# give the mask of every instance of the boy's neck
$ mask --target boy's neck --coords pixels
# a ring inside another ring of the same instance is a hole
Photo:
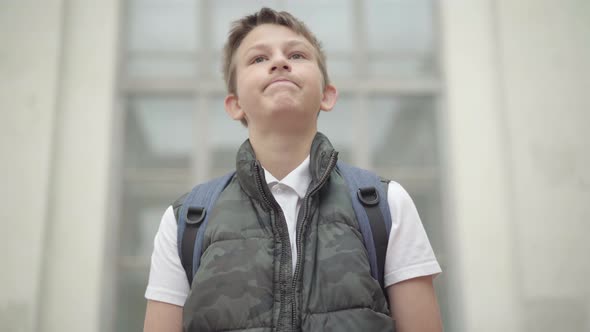
[[[262,134],[250,132],[250,142],[253,148],[257,158],[265,169],[280,181],[287,175],[303,162],[310,152],[312,142],[316,133],[316,129],[307,133],[291,134],[276,132],[271,132]]]

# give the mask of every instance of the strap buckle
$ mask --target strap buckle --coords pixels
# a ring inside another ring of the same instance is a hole
[[[187,212],[186,224],[189,225],[197,225],[203,221],[204,221],[206,213],[206,209],[203,207],[189,206]]]
[[[379,204],[380,199],[379,194],[376,188],[374,187],[363,187],[365,188],[360,188],[357,192],[358,199],[366,206],[375,206]]]

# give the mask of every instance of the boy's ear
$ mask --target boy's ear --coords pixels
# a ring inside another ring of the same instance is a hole
[[[328,84],[324,89],[322,99],[320,105],[320,109],[327,112],[327,111],[331,111],[332,109],[335,105],[338,98],[338,92],[335,86],[330,84]]]
[[[245,116],[245,114],[241,107],[239,103],[238,97],[234,94],[229,94],[225,97],[224,104],[226,112],[232,119],[237,120],[243,120]]]

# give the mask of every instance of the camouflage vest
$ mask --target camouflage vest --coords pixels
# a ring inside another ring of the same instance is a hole
[[[336,169],[337,154],[326,137],[318,133],[312,144],[310,158],[311,183],[301,206],[297,222],[297,265],[293,272],[289,236],[282,211],[270,192],[264,178],[264,171],[255,157],[251,146],[247,140],[239,150],[237,158],[237,172],[217,201],[206,229],[200,266],[194,277],[191,289],[184,307],[183,322],[186,331],[237,331],[246,330],[250,332],[287,331],[393,331],[393,322],[389,315],[387,303],[379,284],[370,274],[369,261],[346,184]]]

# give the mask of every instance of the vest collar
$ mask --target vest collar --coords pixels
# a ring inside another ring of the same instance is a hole
[[[243,190],[250,196],[254,198],[260,198],[261,194],[261,190],[268,191],[268,187],[264,175],[264,171],[260,163],[256,158],[254,151],[248,138],[241,146],[238,151],[236,159],[236,170],[237,176]],[[312,142],[310,150],[310,160],[309,167],[311,178],[310,188],[319,181],[321,177],[326,171],[330,163],[330,159],[333,153],[337,158],[337,153],[326,136],[318,131]]]

